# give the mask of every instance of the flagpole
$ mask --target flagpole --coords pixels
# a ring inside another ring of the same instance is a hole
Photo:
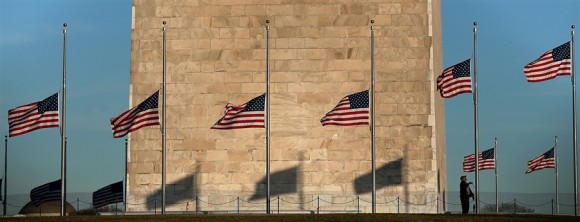
[[[496,188],[496,213],[499,212],[499,196],[498,179],[498,151],[497,153],[498,147],[498,140],[496,136],[495,141],[494,153],[495,163],[495,170]]]
[[[125,168],[124,181],[125,179],[124,188],[124,198],[123,196],[124,203],[124,207],[125,207],[124,211],[127,212],[127,185],[128,181],[127,180],[128,158],[128,140],[126,137],[125,142]]]
[[[555,136],[554,154],[555,162],[555,167],[556,185],[556,214],[559,214],[559,184],[558,167],[558,156],[557,158],[558,151],[557,153],[558,138],[559,137]]]
[[[474,22],[473,33],[474,42],[473,49],[473,77],[474,83],[473,87],[474,91],[473,95],[474,105],[474,132],[475,154],[477,155],[479,154],[478,143],[478,99],[477,94],[478,90],[477,81],[477,68],[476,64],[477,46],[476,42],[477,38],[477,22]],[[475,197],[475,213],[479,213],[479,203],[478,205],[479,199],[479,159],[476,155],[475,162],[475,190],[476,188]]]
[[[66,204],[65,206],[66,200],[66,45],[67,29],[67,25],[65,22],[63,25],[63,69],[62,100],[63,100],[62,107],[62,113],[61,144],[61,207],[60,216],[66,216]]]
[[[162,126],[161,130],[162,138],[162,203],[161,214],[165,214],[166,192],[166,186],[165,188],[166,182],[166,99],[167,101],[166,92],[166,21],[163,21],[163,29],[162,27],[163,35],[162,51],[163,62],[162,60],[163,66],[162,89],[162,95],[163,99],[162,108]]]
[[[266,77],[266,108],[265,106],[266,112],[266,120],[265,118],[266,124],[266,176],[267,180],[266,193],[266,214],[270,214],[270,173],[270,51],[269,53],[270,45],[270,35],[269,37],[270,26],[269,25],[270,21],[266,19],[266,35],[267,39],[266,46],[266,56],[267,56],[266,60],[267,64]]]
[[[375,80],[374,57],[374,20],[371,20],[371,60],[371,90],[370,94],[371,104],[371,127],[370,131],[371,133],[371,147],[372,181],[372,214],[376,213],[376,173],[375,152],[376,152],[375,145],[375,120],[374,116],[375,112],[375,103],[374,96]]]
[[[4,187],[3,206],[3,216],[6,216],[7,209],[7,165],[8,167],[7,162],[8,141],[8,137],[9,136],[5,135],[5,146],[4,171],[4,180],[3,178],[4,183]]]
[[[572,25],[571,38],[571,47],[570,45],[571,53],[571,60],[572,65],[571,69],[572,83],[573,93],[572,91],[573,99],[573,152],[574,168],[573,172],[574,176],[574,208],[575,216],[579,216],[578,209],[578,175],[577,168],[578,170],[577,159],[577,130],[576,107],[576,91],[575,60],[575,52],[574,48],[575,42],[575,25]]]

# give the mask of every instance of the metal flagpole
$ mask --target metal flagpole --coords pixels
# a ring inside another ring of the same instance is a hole
[[[128,139],[125,139],[125,168],[124,181],[125,179],[124,188],[124,198],[123,196],[124,203],[124,207],[125,207],[124,211],[127,212],[127,186],[128,182],[127,177],[128,170],[127,169],[128,163],[127,165],[128,159]]]
[[[476,153],[475,162],[475,191],[476,189],[475,196],[475,213],[479,213],[479,167],[478,131],[478,99],[477,94],[478,90],[477,83],[477,68],[476,64],[477,46],[476,42],[477,38],[477,22],[474,22],[473,33],[474,42],[473,49],[473,79],[474,83],[473,86],[474,94],[473,92],[474,108],[474,131],[475,155]]]
[[[5,137],[5,155],[4,162],[5,160],[4,169],[4,180],[3,178],[4,183],[4,187],[3,206],[3,216],[6,216],[7,209],[7,158],[8,142],[8,138],[6,134]]]
[[[575,61],[574,63],[575,57],[575,43],[574,39],[575,33],[575,25],[572,25],[571,38],[571,47],[570,45],[572,65],[571,69],[572,83],[573,93],[572,91],[573,99],[573,163],[574,167],[573,171],[574,177],[574,208],[575,216],[579,216],[578,207],[578,175],[577,168],[578,170],[577,159],[577,130],[576,107],[576,90]]]
[[[270,26],[269,25],[270,21],[266,19],[266,35],[267,39],[266,46],[266,57],[267,55],[266,62],[267,62],[266,79],[267,84],[266,89],[266,120],[265,118],[266,124],[266,175],[267,179],[266,194],[266,213],[270,215],[270,204],[271,206],[270,199],[270,162],[270,54],[269,50],[270,46],[269,37]]]
[[[162,106],[162,126],[161,130],[162,138],[162,202],[161,215],[165,214],[166,192],[166,186],[165,188],[166,182],[166,99],[167,101],[166,92],[166,21],[163,21],[163,41],[162,45],[163,45],[162,51],[163,63],[162,92],[163,101]]]
[[[62,105],[61,140],[61,207],[60,216],[66,216],[66,204],[65,206],[66,200],[66,46],[67,26],[66,22],[63,25],[63,73],[62,98],[63,102]]]
[[[559,214],[559,184],[558,167],[557,146],[558,142],[558,138],[559,137],[555,136],[554,155],[555,163],[555,167],[556,185],[556,214]]]
[[[494,152],[494,156],[495,162],[494,160],[495,165],[495,169],[496,189],[496,213],[499,212],[499,197],[498,180],[498,151],[497,153],[498,145],[498,140],[496,136],[495,141]]]
[[[375,81],[374,58],[374,20],[371,20],[371,50],[370,48],[371,54],[371,90],[370,94],[371,106],[371,126],[370,130],[371,134],[371,147],[372,181],[372,214],[376,213],[376,174],[375,151],[375,120],[374,116],[375,112],[375,106],[374,93]]]

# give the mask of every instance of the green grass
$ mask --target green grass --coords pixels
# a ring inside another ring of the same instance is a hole
[[[28,217],[0,218],[0,222],[11,221],[21,222],[25,221],[40,222],[59,222],[63,221],[86,222],[99,222],[104,221],[127,222],[180,222],[184,221],[221,222],[236,222],[240,221],[259,222],[288,222],[292,221],[309,222],[318,222],[377,221],[387,221],[400,222],[404,221],[421,222],[436,222],[440,221],[453,222],[469,222],[473,221],[496,222],[515,222],[570,221],[578,221],[579,217],[567,216],[535,215],[453,215],[431,214],[322,214],[318,215],[304,214],[287,214],[265,215],[257,214],[243,215],[232,214],[228,215],[143,215],[121,216],[79,216],[57,217]]]

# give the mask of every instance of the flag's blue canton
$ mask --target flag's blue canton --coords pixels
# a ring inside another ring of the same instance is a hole
[[[551,149],[545,153],[543,154],[544,158],[545,159],[554,158],[554,148]]]
[[[265,94],[262,95],[253,99],[248,102],[247,107],[243,110],[246,111],[264,111],[265,101]]]
[[[368,90],[366,90],[361,92],[349,95],[348,97],[350,102],[350,107],[351,109],[364,108],[368,108],[369,106],[369,101]]]
[[[58,93],[57,93],[39,102],[38,103],[38,113],[41,114],[42,114],[47,111],[58,111]]]
[[[55,191],[56,190],[60,192],[61,188],[61,180],[58,180],[54,182],[51,182],[49,185],[51,191]]]
[[[552,54],[554,61],[560,61],[566,59],[570,59],[570,42],[568,42],[566,43],[561,45],[553,49]]]
[[[138,112],[142,112],[151,109],[158,108],[158,102],[159,92],[158,90],[155,94],[150,97],[140,104],[139,105]]]
[[[112,193],[122,193],[123,191],[123,182],[121,181],[116,183],[110,185],[111,194]]]
[[[470,60],[466,60],[466,61],[460,63],[456,65],[455,66],[452,71],[452,74],[454,79],[464,77],[469,77],[470,75]]]
[[[494,159],[494,148],[487,150],[482,152],[482,158],[485,159]]]

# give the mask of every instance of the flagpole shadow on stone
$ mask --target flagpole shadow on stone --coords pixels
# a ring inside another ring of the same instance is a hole
[[[196,196],[194,192],[196,175],[189,175],[172,183],[167,185],[169,188],[167,192],[170,195],[166,195],[166,204],[172,205],[180,203],[184,201],[188,201],[195,200]],[[155,192],[149,193],[145,200],[146,204],[146,208],[150,211],[156,212],[160,208],[165,206],[161,203],[162,199],[160,198],[162,194],[162,190],[158,188]],[[138,204],[137,202],[132,204]]]
[[[284,194],[294,193],[298,193],[298,182],[300,165],[297,166],[283,170],[272,173],[270,177],[271,186],[270,195],[277,196]],[[264,188],[267,182],[267,178],[265,177],[255,184],[255,192],[250,198],[250,200],[255,200],[267,198]]]
[[[403,178],[402,169],[405,161],[401,158],[396,160],[389,162],[385,164],[376,170],[376,189],[379,189],[390,186],[394,186],[403,184]],[[358,177],[354,181],[354,186],[356,194],[363,194],[367,193],[372,192],[372,173],[368,173]]]

